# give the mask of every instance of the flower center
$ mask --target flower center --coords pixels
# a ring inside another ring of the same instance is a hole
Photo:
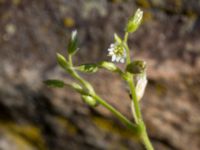
[[[123,56],[124,54],[124,50],[123,46],[119,45],[117,45],[114,50],[115,55],[119,56]]]

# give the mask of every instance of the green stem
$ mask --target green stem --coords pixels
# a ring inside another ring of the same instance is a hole
[[[128,40],[128,36],[129,34],[127,31],[124,36],[124,42],[123,40],[126,51],[127,56],[126,61],[126,65],[127,65],[131,62],[130,55],[130,51],[127,44]]]
[[[129,84],[131,92],[132,98],[134,105],[134,110],[132,111],[135,111],[135,117],[134,115],[136,123],[137,124],[141,127],[140,128],[144,129],[142,131],[141,137],[141,141],[144,145],[147,150],[154,150],[149,138],[147,134],[146,128],[144,122],[142,118],[142,116],[139,104],[136,93],[134,84],[133,82],[133,78],[131,78],[132,80],[129,81]]]
[[[140,131],[138,131],[138,126],[137,126],[132,123],[123,115],[113,107],[104,100],[97,95],[93,95],[93,98],[95,98],[99,104],[100,104],[106,108],[111,112],[123,123],[136,134]]]
[[[97,95],[95,93],[93,90],[92,86],[86,81],[79,76],[73,69],[71,75],[75,78],[82,83],[82,85],[86,87],[89,91],[89,93],[87,94],[89,94],[100,104],[106,108],[111,112],[123,123],[130,129],[135,133],[133,134],[138,134],[140,131],[137,125],[135,125],[131,122],[123,115],[113,107],[104,100]],[[92,87],[92,93],[90,90]]]
[[[136,117],[135,118],[136,123],[138,123],[138,121],[142,119],[142,118],[139,105],[135,89],[135,86],[133,80],[133,75],[132,75],[128,73],[127,76],[128,74],[128,81],[127,81],[130,88],[131,96],[132,94],[132,99],[134,104],[135,112]],[[128,37],[128,32],[126,32],[124,38],[124,42],[127,54],[127,58],[126,65],[128,65],[129,64],[131,60],[130,57],[130,50],[127,43]]]
[[[73,66],[72,57],[72,55],[70,53],[68,56],[69,65],[72,66]]]
[[[129,85],[132,98],[135,110],[136,118],[135,119],[137,124],[139,121],[140,120],[142,120],[142,117],[139,104],[138,99],[136,93],[135,86],[133,81],[133,77],[134,76],[130,75],[128,83]]]
[[[148,136],[147,133],[146,128],[142,135],[141,139],[144,145],[147,150],[154,150],[154,149]]]
[[[89,83],[79,76],[77,72],[72,69],[71,72],[71,76],[78,80],[87,91],[88,89],[89,94],[94,94],[95,93],[93,87],[89,84],[91,83]]]
[[[134,110],[132,111],[134,111],[133,115],[134,113],[134,118],[136,123],[139,127],[140,128],[142,129],[142,132],[140,136],[141,137],[141,141],[144,145],[147,150],[154,150],[154,149],[147,134],[146,128],[144,122],[142,118],[142,116],[138,100],[136,93],[135,87],[133,79],[133,75],[132,75],[128,73],[127,72],[128,79],[127,81],[130,88],[131,96],[132,94],[132,99],[134,106]],[[130,50],[127,43],[128,37],[128,32],[126,32],[124,38],[124,47],[125,45],[127,55],[126,64],[127,65],[131,62],[130,55]]]
[[[74,70],[73,66],[72,55],[69,55],[68,58],[69,63],[70,67],[69,71],[68,72],[71,76],[77,80],[78,80],[78,83],[79,81],[81,85],[87,90],[88,90],[89,93],[94,93],[93,87],[86,81],[82,78],[80,77],[78,73]]]
[[[72,61],[72,60],[69,56],[70,67],[71,66],[70,72],[71,76],[78,80],[88,91],[89,89],[88,93],[89,91],[88,95],[89,94],[100,104],[106,108],[111,112],[123,123],[136,134],[139,132],[138,126],[137,126],[132,123],[123,115],[113,107],[105,101],[102,99],[97,95],[96,94],[93,89],[91,85],[86,81],[78,75],[78,73],[74,70],[73,69],[72,64],[73,66]]]

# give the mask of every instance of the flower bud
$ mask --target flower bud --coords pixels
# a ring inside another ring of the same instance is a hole
[[[75,53],[77,50],[77,42],[78,44],[77,36],[77,32],[75,29],[73,32],[72,30],[71,38],[68,45],[68,53],[71,55],[75,54]]]
[[[83,95],[81,96],[84,102],[90,106],[93,107],[97,106],[98,102],[92,97],[88,95]]]
[[[146,73],[141,74],[137,75],[136,74],[135,80],[135,84],[136,82],[135,86],[136,84],[135,88],[138,101],[143,97],[147,83],[148,82],[146,77]]]
[[[74,82],[74,83],[71,84],[72,88],[78,92],[82,94],[84,94],[84,89],[78,84]]]
[[[140,25],[142,21],[143,15],[143,11],[141,9],[137,9],[136,13],[130,18],[126,27],[126,32],[132,33],[133,32],[137,30],[137,29]]]
[[[145,72],[146,68],[146,62],[141,60],[136,60],[127,65],[126,70],[128,72],[134,74],[140,74]]]
[[[58,53],[57,54],[57,61],[60,66],[64,69],[66,69],[70,66],[69,65],[65,57],[62,55]]]

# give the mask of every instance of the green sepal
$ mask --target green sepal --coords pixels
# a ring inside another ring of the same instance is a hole
[[[138,8],[136,12],[135,12],[134,16],[132,16],[129,20],[125,30],[127,30],[125,31],[131,33],[136,31],[140,25],[142,21],[143,15],[143,11],[139,9]]]
[[[122,43],[122,40],[115,32],[114,37],[115,42],[120,43]]]
[[[137,74],[144,73],[144,72],[146,69],[146,62],[142,60],[136,60],[127,65],[126,70],[126,72],[128,72],[132,74]]]
[[[69,65],[65,57],[62,55],[58,53],[57,54],[57,61],[61,68],[62,66],[63,69],[67,69],[69,66]]]
[[[87,104],[92,107],[96,107],[98,104],[98,102],[92,97],[88,95],[83,95],[81,96],[83,100],[86,104]]]
[[[76,70],[86,73],[94,73],[98,71],[98,66],[95,64],[85,64],[81,65],[77,67],[76,66]]]
[[[68,54],[71,55],[75,54],[77,50],[77,44],[78,46],[77,42],[78,44],[77,34],[77,30],[73,30],[75,31],[72,31],[71,37],[69,41],[68,48]]]
[[[45,84],[50,87],[58,88],[62,88],[66,85],[65,84],[63,81],[59,80],[51,79],[53,80],[48,80],[44,81]]]

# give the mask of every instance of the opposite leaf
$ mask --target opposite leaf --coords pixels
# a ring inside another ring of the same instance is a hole
[[[65,84],[63,81],[59,80],[56,80],[52,79],[54,80],[48,80],[44,81],[45,84],[50,87],[58,88],[62,88],[66,85]]]

